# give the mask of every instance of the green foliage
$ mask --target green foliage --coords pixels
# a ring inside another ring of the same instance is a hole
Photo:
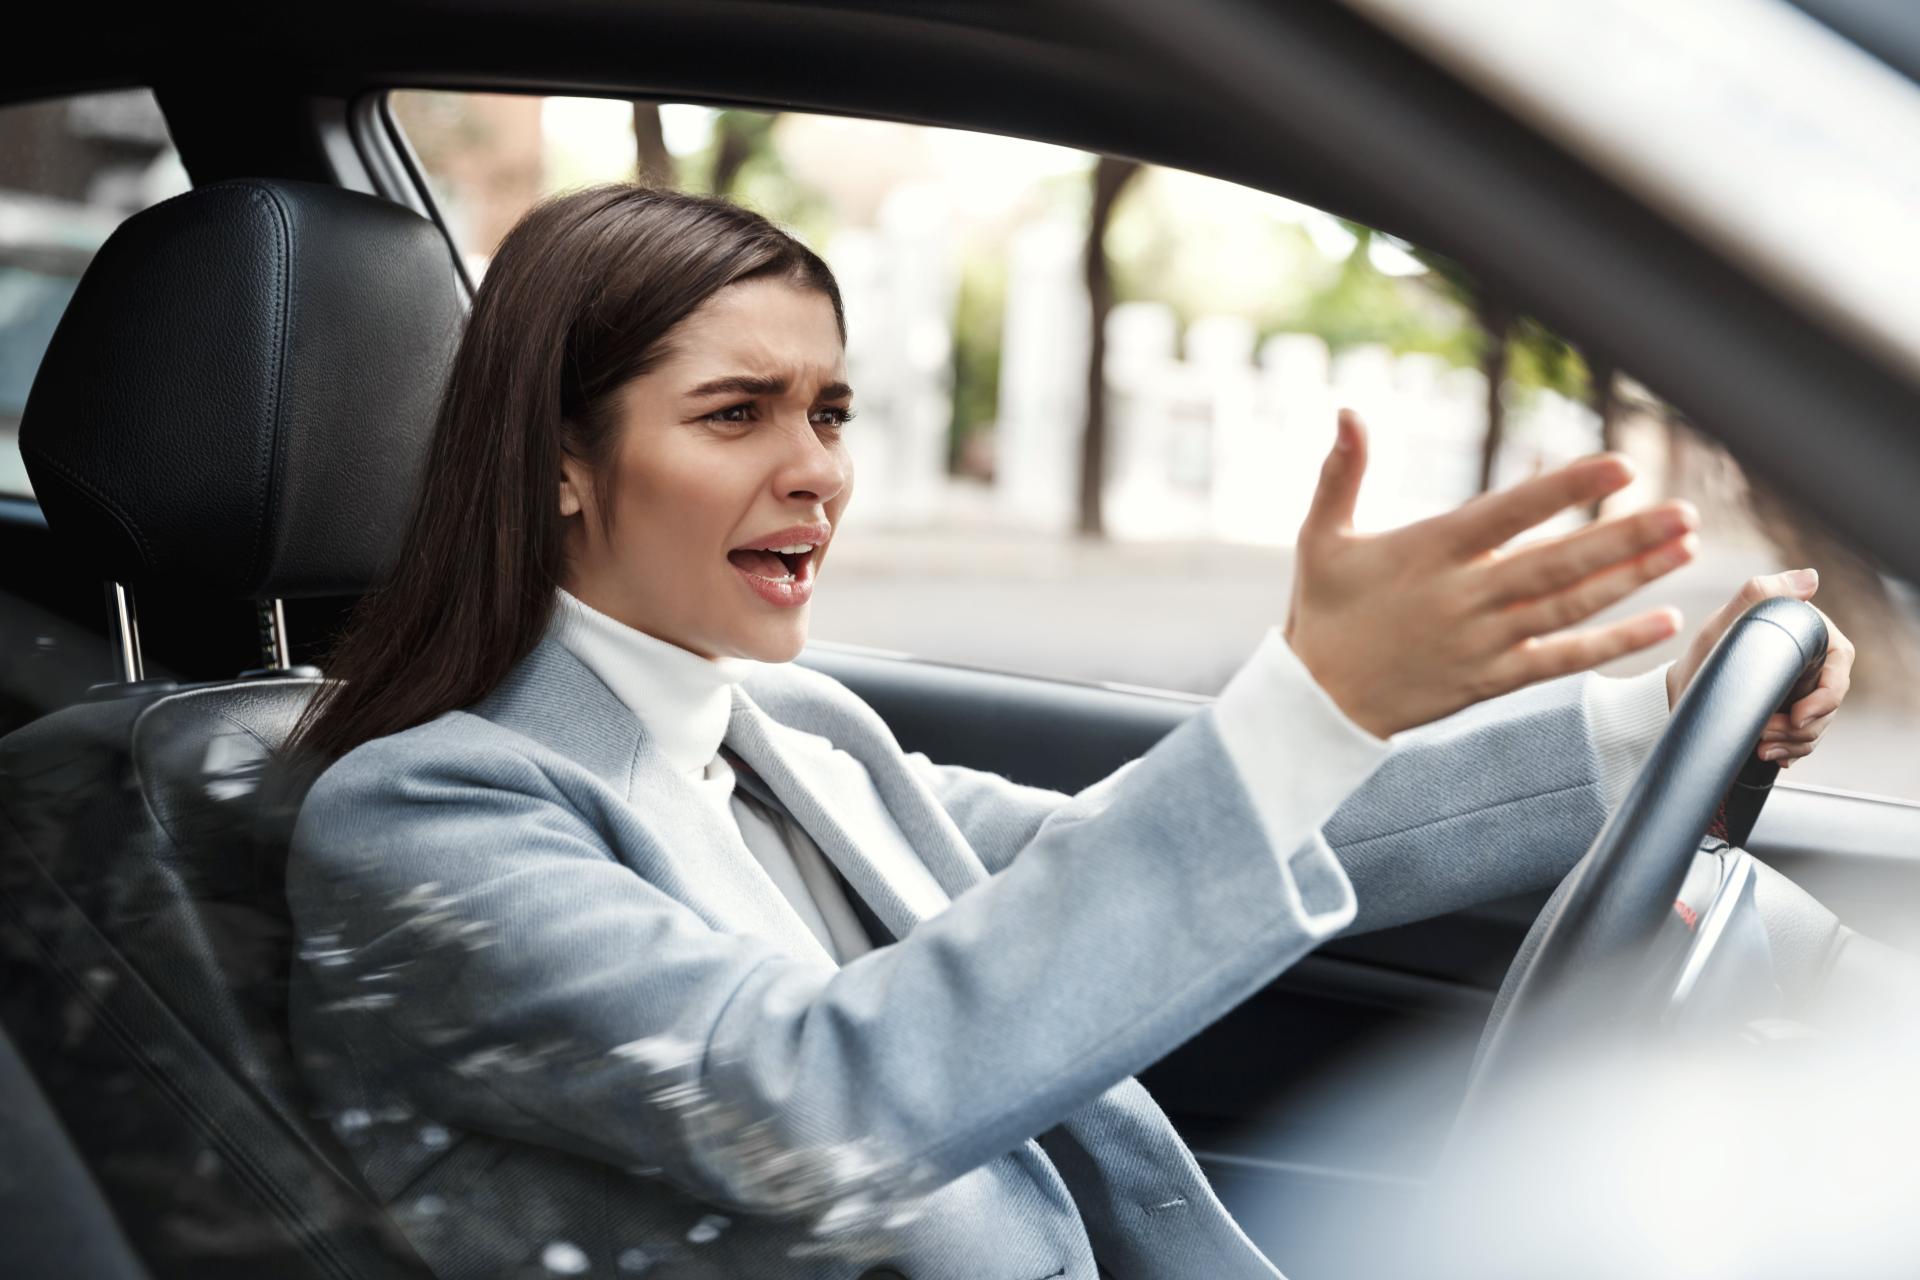
[[[993,425],[998,412],[1003,318],[1007,285],[1006,259],[1003,254],[971,254],[963,264],[957,294],[953,339],[953,400],[948,439],[948,468],[954,471],[970,436]]]
[[[1576,347],[1532,316],[1523,314],[1507,326],[1508,381],[1525,395],[1539,389],[1549,389],[1573,399],[1585,400],[1589,395],[1590,375],[1585,361]],[[1424,279],[1430,288],[1454,301],[1472,317],[1483,307],[1482,285],[1457,262],[1433,251],[1415,248],[1410,251],[1429,269]],[[1491,337],[1477,318],[1471,335],[1477,363]]]
[[[732,189],[734,176],[722,171],[722,166],[742,165],[744,161],[765,158],[773,154],[773,136],[778,117],[777,113],[724,108],[716,113],[711,141],[700,158],[700,172],[706,188],[724,194]]]
[[[1390,276],[1374,267],[1369,252],[1375,232],[1358,224],[1346,223],[1355,238],[1353,247],[1329,282],[1308,295],[1302,307],[1276,328],[1319,335],[1334,350],[1365,344],[1382,344],[1397,352],[1435,353],[1461,366],[1479,363],[1479,332],[1472,314],[1451,291],[1433,286],[1426,277]]]
[[[1459,264],[1441,254],[1411,246],[1409,252],[1428,269],[1417,277],[1390,277],[1374,268],[1368,252],[1377,232],[1358,223],[1341,220],[1356,242],[1333,283],[1316,293],[1296,322],[1296,330],[1320,334],[1334,350],[1357,343],[1382,343],[1397,351],[1426,351],[1439,354],[1458,365],[1482,365],[1491,336],[1484,326],[1482,285]],[[1586,400],[1590,391],[1589,367],[1576,347],[1531,315],[1521,315],[1506,326],[1509,383],[1523,395],[1546,388],[1573,399]]]
[[[1588,366],[1577,348],[1533,317],[1523,315],[1509,331],[1509,379],[1517,386],[1526,390],[1550,389],[1570,398],[1586,401],[1591,395],[1591,379]]]
[[[814,247],[824,245],[837,225],[831,204],[822,193],[793,175],[782,161],[775,139],[779,114],[731,109],[718,112],[710,140],[699,153],[681,159],[682,182],[690,189],[713,190],[716,179],[726,183],[726,195],[792,230]]]

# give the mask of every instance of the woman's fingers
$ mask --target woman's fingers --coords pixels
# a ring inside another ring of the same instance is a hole
[[[1844,684],[1838,691],[1823,684],[1791,707],[1789,714],[1794,723],[1799,724],[1828,719],[1837,711],[1845,692]],[[1823,671],[1822,680],[1826,678]]]
[[[1679,501],[1599,522],[1578,531],[1519,549],[1488,569],[1488,584],[1497,603],[1540,598],[1686,535],[1698,527],[1698,513],[1690,503]]]
[[[1510,649],[1494,666],[1504,691],[1593,667],[1662,642],[1676,634],[1682,622],[1677,609],[1664,607],[1621,621],[1568,633],[1530,639]]]
[[[1819,578],[1816,570],[1805,568],[1750,578],[1729,601],[1706,620],[1686,652],[1669,672],[1670,698],[1675,704],[1720,638],[1750,607],[1769,598],[1782,597],[1806,600],[1817,591]],[[1840,695],[1844,695],[1846,674],[1851,664],[1851,644],[1828,620],[1829,652],[1826,666],[1838,668],[1830,675],[1823,671],[1821,683],[1837,682]],[[1822,696],[1808,707],[1805,700],[1793,709],[1795,715],[1807,718],[1829,713],[1839,704],[1839,697]]]
[[[1654,549],[1538,599],[1506,608],[1500,618],[1508,643],[1517,643],[1570,627],[1632,594],[1635,590],[1690,561],[1698,551],[1697,537],[1689,533]]]
[[[1773,743],[1813,743],[1830,727],[1835,713],[1831,711],[1798,725],[1794,724],[1785,714],[1775,714],[1767,723],[1761,736],[1762,745]]]
[[[1785,714],[1776,713],[1766,722],[1755,754],[1762,760],[1773,762],[1785,768],[1814,750],[1818,740],[1827,730],[1849,690],[1856,651],[1850,639],[1828,619],[1828,651],[1815,689],[1797,702]]]
[[[1300,531],[1300,543],[1306,543],[1330,533],[1343,533],[1351,530],[1360,487],[1367,464],[1367,445],[1364,425],[1354,410],[1342,408],[1338,413],[1335,444],[1323,463],[1318,484]]]
[[[1838,708],[1850,689],[1852,668],[1856,654],[1854,644],[1823,614],[1828,630],[1828,651],[1815,689],[1788,710],[1794,723],[1810,721],[1832,714]]]
[[[1571,506],[1589,504],[1627,485],[1633,477],[1632,465],[1624,455],[1609,453],[1586,458],[1503,491],[1479,496],[1454,512],[1431,521],[1455,552],[1469,557],[1494,548]]]
[[[1811,567],[1755,576],[1746,581],[1727,608],[1732,617],[1740,615],[1749,607],[1771,598],[1782,597],[1805,599],[1814,594],[1818,586],[1818,572]]]

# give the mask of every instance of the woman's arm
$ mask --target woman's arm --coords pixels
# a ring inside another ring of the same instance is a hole
[[[1317,685],[1274,626],[1229,681],[1211,707],[1228,760],[1250,794],[1273,841],[1295,840],[1300,821],[1326,804],[1318,782],[1321,768],[1331,765],[1336,776],[1360,771],[1384,758],[1389,745],[1352,722]],[[1001,872],[1034,840],[1052,814],[1070,803],[1094,803],[1102,793],[1117,786],[1140,761],[1132,760],[1074,795],[1017,783],[993,772],[937,763],[915,751],[905,758],[944,806],[990,872]],[[857,694],[820,673],[811,673],[818,693],[849,703],[859,703]],[[862,718],[890,738],[891,732],[871,713]],[[1301,758],[1307,753],[1322,757],[1317,766]]]
[[[1372,766],[1303,751],[1320,803],[1277,845],[1228,758],[1214,712],[1204,709],[1134,763],[1123,782],[1057,806],[1014,864],[893,944],[837,969],[718,928],[616,859],[583,814],[593,808],[559,759],[537,760],[523,740],[476,717],[456,716],[355,750],[318,780],[299,816],[288,890],[303,948],[327,953],[306,968],[321,1000],[302,1019],[350,1045],[359,1071],[441,1122],[566,1149],[624,1166],[651,1166],[694,1195],[750,1212],[812,1214],[860,1193],[889,1199],[925,1191],[1018,1146],[1200,1030],[1350,919],[1354,900],[1315,828]],[[1317,741],[1325,727],[1305,723],[1302,741]]]
[[[1622,799],[1668,721],[1669,707],[1726,629],[1753,604],[1773,596],[1812,597],[1818,577],[1806,570],[1751,578],[1702,625],[1682,659],[1623,680],[1585,672],[1521,690],[1394,737],[1395,753],[1337,811],[1323,830],[1353,884],[1359,906],[1349,933],[1386,927],[1549,886],[1564,876],[1597,836],[1600,825]],[[1007,865],[1066,796],[958,766],[935,765],[917,752],[910,758],[992,869]],[[1855,646],[1829,619],[1829,649],[1818,688],[1785,714],[1770,718],[1760,748],[1790,759],[1806,754],[1831,723],[1849,688]],[[1229,742],[1231,756],[1257,797],[1269,784],[1259,762],[1290,759],[1290,735],[1276,722],[1263,733]],[[1128,766],[1093,787],[1109,786]]]
[[[1515,692],[1435,723],[1398,734],[1388,760],[1337,808],[1323,832],[1354,886],[1358,910],[1350,930],[1364,932],[1555,884],[1590,845],[1607,813],[1618,803],[1668,720],[1664,666],[1625,680],[1585,673]],[[907,756],[993,872],[1003,869],[1029,844],[1055,809],[1118,784],[1136,760],[1074,796],[1022,785],[990,772],[935,763],[917,751]],[[1246,730],[1225,736],[1229,756],[1255,796],[1283,796],[1301,747],[1283,715],[1291,704],[1264,691],[1268,681],[1306,679],[1302,670],[1281,660],[1285,645],[1273,631],[1243,669],[1266,668],[1257,682],[1238,673],[1213,706]],[[1282,713],[1262,720],[1241,713],[1263,706]]]
[[[1588,673],[1524,689],[1396,737],[1394,754],[1335,814],[1322,830],[1354,883],[1359,909],[1348,931],[1362,933],[1557,884],[1591,844],[1609,812],[1624,794],[1666,723],[1665,667],[1623,681]]]

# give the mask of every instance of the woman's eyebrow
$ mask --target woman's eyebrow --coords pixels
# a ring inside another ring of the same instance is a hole
[[[703,382],[685,392],[689,397],[702,397],[715,395],[781,396],[787,393],[790,383],[786,378],[752,375],[732,375]],[[851,399],[852,389],[847,383],[835,381],[822,386],[816,394],[816,400]]]
[[[789,384],[785,378],[748,375],[732,375],[707,381],[692,388],[686,394],[693,396],[702,396],[728,394],[763,396],[776,396],[785,394]]]

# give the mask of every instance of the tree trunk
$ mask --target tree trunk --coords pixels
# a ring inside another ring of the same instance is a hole
[[[1486,428],[1483,440],[1478,490],[1483,493],[1492,489],[1499,453],[1504,439],[1505,413],[1501,393],[1509,365],[1508,333],[1512,322],[1508,308],[1496,301],[1482,297],[1477,301],[1476,312],[1485,336],[1481,365],[1486,384]]]
[[[1141,167],[1139,162],[1102,155],[1094,168],[1090,218],[1083,253],[1084,278],[1089,302],[1090,331],[1086,377],[1086,407],[1081,441],[1077,529],[1083,537],[1104,536],[1102,497],[1106,466],[1107,422],[1104,369],[1106,320],[1115,300],[1104,238],[1116,203],[1124,188]]]
[[[1611,362],[1600,359],[1589,360],[1590,385],[1589,390],[1589,404],[1599,419],[1599,443],[1602,451],[1613,451],[1620,449],[1619,430],[1624,407],[1620,394],[1615,368]],[[1605,499],[1593,503],[1590,512],[1591,518],[1599,520]]]
[[[665,145],[658,104],[637,100],[633,105],[633,126],[636,142],[636,179],[643,184],[670,187],[677,185],[677,173],[674,159]]]
[[[710,188],[713,195],[727,196],[732,194],[742,169],[752,154],[754,139],[737,114],[723,111],[717,121],[718,144],[713,166]]]
[[[1606,452],[1619,448],[1619,429],[1624,407],[1614,366],[1609,361],[1597,360],[1590,364],[1591,377],[1590,404],[1599,419],[1600,448]]]

